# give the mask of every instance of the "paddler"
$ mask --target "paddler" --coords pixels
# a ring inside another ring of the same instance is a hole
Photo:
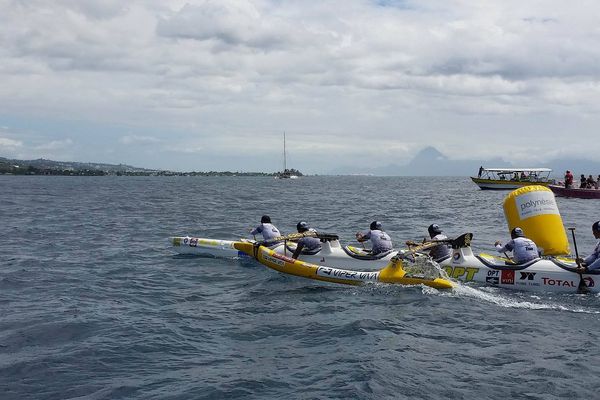
[[[321,243],[319,238],[313,237],[302,237],[297,242],[296,248],[291,258],[297,259],[303,252],[307,254],[314,254],[321,250]],[[311,227],[304,221],[300,221],[297,225],[297,229],[298,233],[302,233],[310,231],[315,232],[317,231]]]
[[[431,249],[429,254],[432,259],[437,262],[441,261],[445,259],[450,256],[452,252],[447,243],[441,243]],[[449,238],[444,234],[442,232],[441,228],[436,224],[431,224],[428,228],[428,232],[430,236],[431,240],[429,241],[445,240]]]
[[[577,263],[580,267],[583,272],[600,269],[600,240],[599,240],[596,245],[591,254],[584,259],[578,258]],[[600,225],[600,221],[596,221],[592,226],[592,233],[596,239],[600,239]]]
[[[516,226],[511,232],[511,240],[506,245],[502,246],[500,241],[495,241],[495,247],[499,253],[504,253],[507,251],[513,251],[513,261],[518,264],[521,264],[535,259],[539,257],[537,245],[531,240],[525,237],[522,229]]]
[[[280,232],[271,222],[271,218],[267,215],[263,215],[261,218],[261,223],[255,228],[249,231],[251,235],[262,234],[264,240],[269,240],[281,236]]]
[[[372,244],[371,249],[371,255],[375,255],[393,250],[393,245],[390,237],[387,233],[382,230],[382,224],[378,221],[373,221],[370,225],[370,230],[362,232],[360,231],[356,233],[356,237],[357,241],[364,242],[370,239]]]

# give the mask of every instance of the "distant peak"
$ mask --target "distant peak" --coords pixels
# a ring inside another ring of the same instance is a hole
[[[415,159],[436,160],[447,160],[447,157],[435,148],[431,146],[428,146],[421,150],[415,155]]]

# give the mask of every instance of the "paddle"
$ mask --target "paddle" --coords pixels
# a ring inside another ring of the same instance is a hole
[[[472,233],[466,233],[454,239],[431,240],[424,243],[419,244],[411,241],[407,241],[406,243],[410,251],[415,252],[419,252],[436,246],[441,243],[450,243],[453,249],[457,249],[462,247],[466,247],[470,246],[473,235]]]
[[[577,290],[577,294],[585,294],[589,293],[589,289],[586,285],[581,272],[579,270],[578,272],[580,279]],[[580,259],[578,254],[578,250],[576,242],[575,233],[575,228],[569,228],[567,229],[571,231],[576,255],[576,262],[578,266],[578,269],[582,268],[581,264],[580,263]]]
[[[335,234],[322,233],[318,232],[310,231],[299,233],[293,233],[286,235],[273,238],[257,242],[258,245],[267,246],[267,247],[282,241],[293,241],[298,240],[305,237],[315,237],[320,239],[323,241],[338,240],[339,236]]]

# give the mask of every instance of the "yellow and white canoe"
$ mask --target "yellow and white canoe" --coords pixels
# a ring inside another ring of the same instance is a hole
[[[435,263],[429,263],[427,257],[417,254],[412,254],[403,259],[399,257],[393,258],[386,267],[377,271],[358,271],[329,267],[296,260],[257,243],[243,242],[234,242],[234,246],[237,250],[254,258],[262,264],[279,272],[316,280],[351,285],[358,285],[371,282],[376,282],[409,285],[424,285],[439,289],[450,289],[456,285],[443,277],[443,273]],[[410,257],[414,258],[412,263]]]

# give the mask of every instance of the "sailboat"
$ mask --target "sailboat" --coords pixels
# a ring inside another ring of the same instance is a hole
[[[276,179],[298,179],[298,175],[295,174],[299,171],[297,171],[293,169],[289,170],[287,169],[286,158],[286,140],[285,131],[283,134],[283,172],[278,172],[275,176]]]

